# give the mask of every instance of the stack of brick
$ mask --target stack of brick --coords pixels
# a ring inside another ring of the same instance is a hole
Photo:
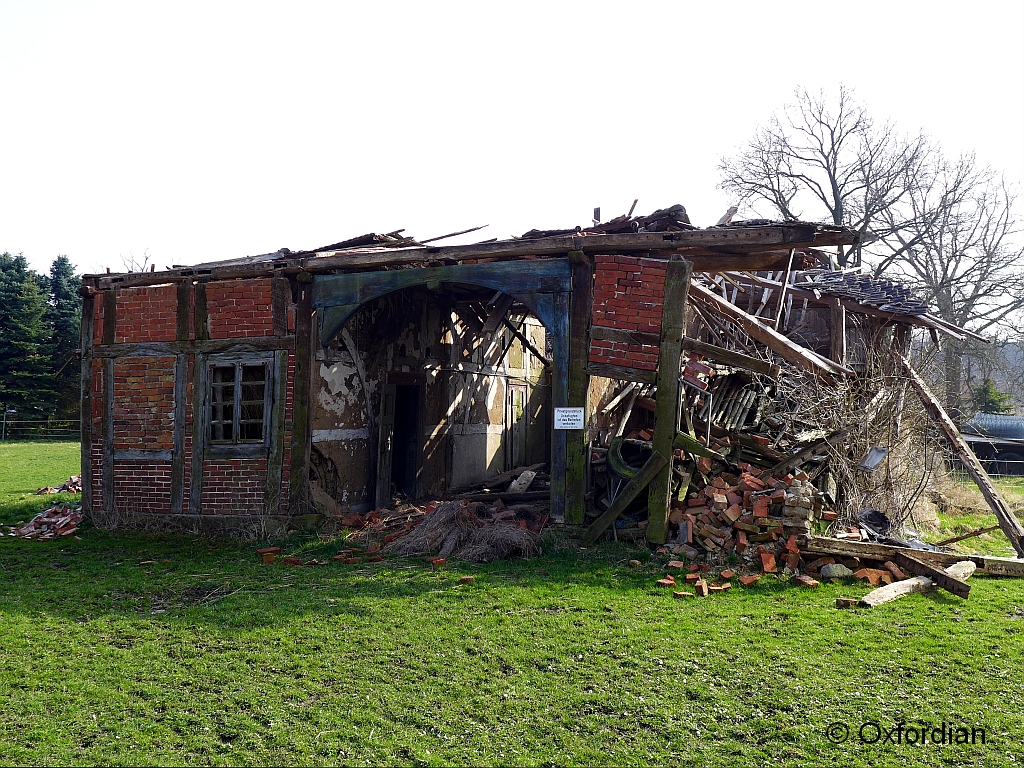
[[[8,535],[25,539],[50,540],[60,537],[72,536],[76,533],[83,520],[83,516],[80,508],[73,508],[68,505],[58,505],[47,509],[38,514],[27,523],[9,527]]]

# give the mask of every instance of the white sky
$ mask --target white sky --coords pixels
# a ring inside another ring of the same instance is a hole
[[[718,156],[731,153],[801,85],[813,88],[846,83],[878,119],[892,118],[908,133],[923,127],[950,155],[969,150],[1017,183],[1024,179],[1024,3],[975,0],[966,6],[918,2],[856,2],[446,3],[66,2],[0,0],[0,251],[23,252],[39,271],[65,253],[84,271],[123,270],[122,258],[147,252],[158,268],[278,250],[313,248],[363,233],[399,229],[422,239],[485,223],[491,227],[451,243],[520,234],[531,228],[588,225],[595,205],[606,219],[622,213],[638,198],[637,214],[683,202],[696,225],[712,225],[731,202],[716,188]]]

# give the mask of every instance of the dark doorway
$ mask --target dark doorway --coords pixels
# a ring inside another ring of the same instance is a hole
[[[391,480],[394,488],[398,493],[411,497],[416,497],[416,487],[419,443],[418,438],[419,426],[420,387],[415,385],[395,385],[394,424],[392,455]]]

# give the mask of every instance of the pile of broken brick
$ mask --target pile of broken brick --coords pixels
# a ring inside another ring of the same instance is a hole
[[[71,493],[82,493],[82,488],[81,475],[73,475],[65,482],[58,486],[53,487],[45,486],[35,491],[35,495],[40,495],[66,492]]]
[[[80,507],[73,507],[67,504],[61,504],[49,508],[41,512],[26,523],[22,521],[8,529],[8,536],[44,541],[62,537],[75,536],[83,520],[83,515]]]

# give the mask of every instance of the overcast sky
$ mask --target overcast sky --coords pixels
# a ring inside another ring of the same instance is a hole
[[[696,225],[712,225],[732,202],[717,189],[717,158],[734,150],[801,86],[849,85],[877,118],[892,118],[908,133],[923,128],[951,155],[970,150],[1018,184],[1024,176],[1024,4],[1018,0],[951,6],[921,2],[823,2],[404,3],[53,2],[0,0],[0,251],[23,252],[37,270],[66,253],[82,271],[123,270],[124,259],[148,254],[161,270],[166,266],[323,245],[366,232],[399,230],[424,238],[487,223],[490,227],[461,241],[516,235],[533,228],[587,225],[597,205],[606,219],[625,212],[636,197],[638,214],[682,202]]]

